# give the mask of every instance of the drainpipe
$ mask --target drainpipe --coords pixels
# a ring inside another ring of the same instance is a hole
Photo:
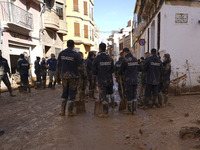
[[[0,49],[2,50],[3,49],[3,45],[2,36],[4,30],[1,24],[1,21],[0,24]]]

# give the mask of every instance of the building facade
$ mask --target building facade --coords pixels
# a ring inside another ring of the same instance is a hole
[[[138,58],[144,55],[145,52],[150,52],[152,48],[156,48],[159,52],[161,57],[162,58],[165,53],[170,53],[172,60],[172,71],[171,80],[176,79],[185,76],[185,78],[173,86],[190,87],[199,86],[200,82],[200,76],[199,55],[198,57],[200,44],[199,45],[200,33],[200,21],[199,17],[200,9],[200,2],[193,0],[188,1],[186,0],[176,0],[172,1],[168,0],[157,0],[151,1],[137,0],[135,10],[135,14],[136,14],[134,19],[136,23],[134,27],[133,38],[133,47],[137,54]],[[146,43],[143,47],[139,45],[139,39],[145,39]]]
[[[33,65],[37,55],[38,56],[42,57],[43,56],[42,49],[42,36],[41,32],[43,28],[41,16],[43,3],[39,0],[5,0],[0,2],[0,31],[1,29],[0,38],[0,48],[2,51],[3,55],[8,61],[12,74],[15,74],[17,70],[17,60],[19,59],[19,55],[25,52],[29,55],[30,58],[29,58],[31,66],[31,71],[34,72],[34,68]]]
[[[86,58],[91,49],[95,44],[94,34],[95,30],[95,26],[94,19],[93,11],[94,5],[93,0],[67,0],[66,16],[66,20],[68,25],[68,33],[64,38],[64,46],[66,49],[67,45],[67,41],[70,40],[70,39],[75,41],[75,48],[78,53],[80,51],[83,52],[85,58]]]
[[[66,0],[44,0],[44,12],[43,21],[44,27],[42,39],[43,47],[43,52],[44,56],[50,57],[51,53],[52,53],[56,54],[56,58],[60,52],[61,51],[63,50],[63,38],[66,34],[67,36],[68,31],[66,19]]]

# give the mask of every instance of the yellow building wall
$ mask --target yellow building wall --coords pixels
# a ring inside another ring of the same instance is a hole
[[[92,28],[94,32],[95,31],[94,26],[94,21],[90,18],[89,13],[89,3],[91,7],[93,7],[92,2],[93,4],[93,0],[79,0],[79,12],[74,11],[73,8],[73,0],[66,0],[66,6],[67,4],[66,13],[66,19],[68,26],[68,33],[65,37],[64,35],[64,48],[68,47],[67,46],[67,41],[70,40],[74,40],[75,42],[75,48],[79,48],[82,53],[84,54],[84,58],[86,58],[90,49],[95,43],[95,42],[91,40],[91,36],[92,32],[91,30]],[[80,37],[78,37],[74,36],[74,22],[78,22],[80,25]],[[87,1],[88,3],[88,16],[84,15],[84,1]],[[84,38],[84,25],[88,25],[88,38]]]

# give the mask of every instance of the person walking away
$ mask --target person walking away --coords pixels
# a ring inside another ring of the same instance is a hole
[[[124,60],[122,62],[119,72],[120,73],[124,72],[124,80],[127,102],[128,107],[128,111],[132,112],[132,114],[136,112],[137,102],[136,93],[137,95],[137,85],[138,83],[137,78],[138,66],[138,62],[136,58],[131,54],[129,49],[128,48],[124,48],[123,51],[124,56]]]
[[[55,53],[54,55],[52,52],[51,57],[47,62],[49,75],[50,80],[49,84],[49,88],[55,89],[56,81],[56,70],[57,60],[55,58]],[[54,77],[54,82],[53,80]]]
[[[83,53],[82,52],[78,52],[78,53],[80,56],[82,61],[83,67],[83,75],[80,75],[79,88],[80,99],[82,100],[85,99],[85,94],[87,79],[86,81],[87,76],[86,69],[86,65],[87,65],[85,60],[83,58]]]
[[[164,60],[162,64],[161,76],[161,80],[159,81],[161,81],[159,89],[159,93],[158,100],[161,107],[162,105],[162,97],[164,98],[164,102],[163,107],[167,106],[168,100],[168,90],[170,83],[171,67],[171,61],[170,54],[164,54],[163,59]]]
[[[20,74],[21,83],[23,84],[25,92],[26,90],[27,92],[27,88],[29,92],[31,92],[28,79],[29,75],[29,72],[30,66],[29,62],[25,59],[24,54],[22,54],[21,53],[20,58],[18,61],[18,70]]]
[[[113,88],[113,78],[112,74],[113,74],[115,70],[114,67],[113,59],[105,52],[106,50],[106,45],[105,43],[101,43],[99,46],[99,49],[100,51],[97,56],[94,60],[93,67],[93,72],[97,77],[99,87],[101,91],[99,92],[102,94],[103,104],[103,114],[100,114],[99,117],[108,117],[108,108],[109,96],[111,99],[111,101],[114,101]]]
[[[58,59],[56,74],[58,80],[60,80],[59,77],[61,77],[63,87],[63,91],[62,96],[63,100],[62,102],[60,115],[65,117],[65,113],[67,101],[68,101],[68,116],[70,117],[75,115],[73,112],[74,101],[76,97],[77,91],[77,87],[79,83],[79,74],[83,74],[83,66],[82,61],[80,56],[74,49],[74,41],[72,40],[68,40],[67,42],[67,46],[68,48],[64,50],[59,54]]]
[[[40,89],[41,87],[41,68],[40,61],[40,57],[36,57],[36,60],[34,64],[35,65],[35,69],[36,79],[37,80],[36,83],[37,89]]]
[[[45,58],[42,58],[41,64],[42,76],[42,83],[44,90],[46,87],[46,83],[47,69],[47,62]]]
[[[8,75],[9,73],[9,77],[11,78],[11,74],[10,69],[8,63],[6,59],[2,57],[2,52],[0,49],[0,81],[3,81],[7,88],[9,92],[11,97],[12,97],[16,96],[14,95],[12,90],[10,81],[9,81],[7,73]],[[1,91],[0,89],[0,93],[1,95]]]
[[[162,63],[156,54],[156,49],[152,49],[151,51],[151,55],[146,61],[144,65],[144,71],[148,72],[147,73],[146,87],[145,92],[145,109],[149,108],[149,100],[151,93],[153,94],[152,107],[153,108],[155,108],[156,103],[156,99],[158,96],[158,87],[160,79],[161,67]]]
[[[122,95],[122,91],[120,83],[121,81],[119,80],[122,80],[122,86],[123,84],[123,73],[118,74],[119,71],[122,63],[124,59],[123,52],[121,52],[120,55],[119,60],[116,62],[115,67],[115,73],[116,81],[118,84],[118,90],[120,97],[121,101],[123,99],[124,95]]]
[[[87,60],[87,69],[86,67],[87,73],[87,78],[89,85],[89,96],[90,100],[94,100],[95,99],[94,95],[95,83],[96,82],[95,77],[94,78],[92,67],[93,69],[93,63],[95,55],[93,52],[89,52]]]

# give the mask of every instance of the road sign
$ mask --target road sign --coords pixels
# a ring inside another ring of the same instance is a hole
[[[145,39],[140,39],[139,42],[140,45],[143,46],[144,46],[146,42]]]

